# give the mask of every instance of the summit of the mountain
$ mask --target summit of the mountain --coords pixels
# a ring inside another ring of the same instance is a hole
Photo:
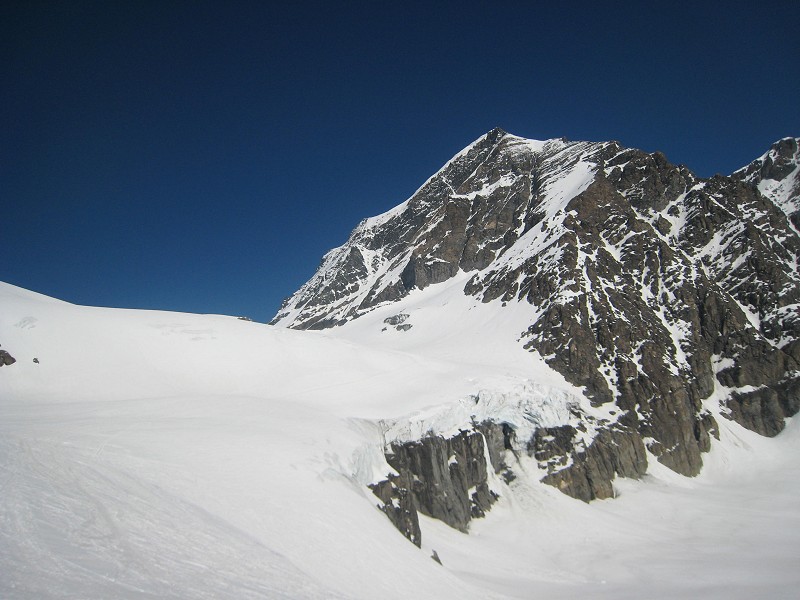
[[[524,139],[495,128],[459,152],[402,204],[383,214],[360,222],[344,245],[329,252],[315,275],[284,303],[272,324],[304,329],[343,326],[367,317],[379,307],[401,305],[412,292],[436,285],[460,285],[464,293],[503,311],[508,304],[527,305],[527,323],[518,340],[583,393],[591,405],[608,411],[605,422],[593,424],[587,438],[585,422],[537,432],[526,444],[548,473],[545,480],[582,499],[609,496],[612,477],[640,474],[644,450],[677,473],[696,476],[719,428],[715,418],[729,418],[764,435],[776,435],[800,406],[800,236],[787,218],[797,216],[797,139],[781,139],[766,154],[732,176],[701,179],[685,167],[672,165],[664,155],[622,147],[619,143]]]
[[[364,220],[355,228],[346,244],[328,252],[315,276],[285,303],[272,323],[299,328],[321,328],[345,322],[380,304],[401,299],[411,290],[447,280],[458,272],[484,269],[533,225],[535,201],[550,184],[570,175],[576,186],[587,178],[589,166],[582,158],[593,145],[584,143],[568,143],[562,140],[534,141],[513,136],[500,129],[493,129],[458,153],[420,187],[410,199],[386,213]]]

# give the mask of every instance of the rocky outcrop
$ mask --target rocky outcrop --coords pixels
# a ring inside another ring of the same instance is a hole
[[[361,222],[345,245],[328,253],[318,273],[285,303],[273,323],[300,328],[330,327],[361,317],[378,305],[399,301],[412,290],[446,281],[459,272],[473,273],[463,292],[498,306],[523,302],[531,305],[531,322],[520,338],[527,349],[537,352],[570,383],[581,387],[592,405],[614,411],[619,421],[583,443],[576,431],[542,432],[530,451],[547,458],[548,482],[582,500],[609,496],[614,476],[641,476],[644,448],[670,469],[687,476],[698,474],[718,426],[704,403],[716,390],[721,398],[721,415],[764,435],[777,435],[800,406],[800,265],[798,139],[781,139],[765,155],[729,177],[698,178],[686,167],[671,164],[664,155],[625,148],[615,142],[531,141],[493,130],[455,156],[405,203],[383,215]]]
[[[15,364],[16,360],[13,356],[6,351],[7,350],[0,349],[0,367]]]
[[[422,538],[418,513],[438,519],[465,533],[472,519],[484,516],[499,495],[490,488],[490,470],[509,484],[518,477],[505,459],[510,456],[518,458],[522,452],[534,458],[543,474],[542,481],[573,497],[587,502],[614,496],[613,483],[616,477],[640,478],[647,472],[647,459],[643,440],[637,432],[618,424],[608,426],[586,417],[593,427],[587,428],[582,424],[537,428],[528,442],[517,439],[515,428],[507,423],[484,422],[449,438],[433,435],[412,442],[392,443],[386,455],[387,462],[396,471],[384,480],[369,486],[381,501],[379,507],[408,539],[420,547]]]
[[[644,444],[638,432],[613,428],[601,430],[587,447],[580,439],[580,432],[574,427],[568,425],[554,428],[538,429],[528,444],[528,453],[536,459],[541,467],[548,471],[542,481],[556,487],[564,493],[586,502],[597,499],[614,497],[613,482],[616,476],[638,479],[646,473],[647,461]]]
[[[800,408],[800,382],[796,379],[791,379],[775,386],[763,386],[748,392],[734,392],[728,400],[727,405],[731,412],[731,418],[752,430],[767,436],[777,435],[784,427],[785,419],[796,414]]]
[[[391,444],[386,456],[387,462],[396,472],[380,482],[370,486],[373,492],[381,501],[380,507],[400,531],[418,547],[422,541],[417,512],[438,519],[459,531],[466,531],[469,523],[474,518],[483,517],[498,497],[489,487],[489,468],[498,473],[505,468],[498,445],[503,443],[504,436],[502,426],[487,423],[480,427],[489,437],[489,442],[480,430],[462,431],[454,437],[429,436],[417,441]],[[486,459],[494,453],[496,464]]]
[[[387,327],[383,328],[384,332],[388,327],[392,327],[398,331],[407,331],[412,328],[412,324],[406,322],[409,316],[408,314],[401,313],[384,319],[384,323]]]

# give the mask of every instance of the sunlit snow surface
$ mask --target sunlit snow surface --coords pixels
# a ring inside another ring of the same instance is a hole
[[[78,307],[0,283],[0,343],[18,362],[0,369],[0,598],[578,598],[795,598],[800,582],[800,424],[795,419],[777,439],[764,439],[718,417],[723,430],[697,479],[679,477],[650,460],[650,474],[641,482],[617,480],[618,499],[583,504],[539,483],[536,463],[526,458],[512,465],[519,477],[509,485],[492,482],[502,497],[485,519],[474,520],[467,536],[429,519],[422,518],[423,548],[418,550],[394,529],[365,485],[390,471],[382,456],[383,443],[424,431],[447,433],[469,416],[518,419],[518,426],[552,425],[567,419],[569,403],[582,402],[579,393],[516,341],[531,319],[533,307],[485,305],[463,295],[464,276],[424,289],[338,329],[322,333],[278,329],[229,317]],[[401,311],[412,329],[400,332],[382,321]],[[429,559],[435,548],[444,565]]]

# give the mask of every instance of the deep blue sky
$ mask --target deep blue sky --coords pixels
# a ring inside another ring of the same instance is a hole
[[[310,277],[324,252],[342,243],[359,220],[398,205],[458,150],[495,126],[530,138],[615,139],[628,146],[661,152],[703,176],[730,172],[760,155],[779,137],[800,134],[797,104],[800,97],[800,2],[672,3],[531,2],[322,3],[118,1],[1,1],[0,16],[0,280],[81,304],[236,314],[268,321],[282,300]]]

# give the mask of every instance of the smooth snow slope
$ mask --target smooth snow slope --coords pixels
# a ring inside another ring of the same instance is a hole
[[[701,476],[689,481],[651,463],[651,475],[643,482],[618,481],[621,498],[586,505],[537,482],[536,464],[523,457],[511,486],[494,482],[502,497],[485,520],[474,521],[469,536],[424,518],[422,551],[405,540],[378,509],[365,485],[389,472],[381,452],[386,436],[406,437],[423,430],[447,431],[458,425],[471,394],[487,400],[480,410],[510,413],[524,405],[542,422],[557,421],[580,394],[514,341],[535,309],[523,303],[501,310],[462,295],[463,281],[455,280],[412,293],[401,306],[413,328],[403,333],[383,323],[399,307],[380,309],[339,329],[323,333],[274,328],[229,317],[75,306],[0,283],[0,342],[19,362],[0,369],[0,598],[381,598],[684,597],[795,597],[799,585],[800,533],[800,427],[793,421],[777,439],[767,440],[726,422]],[[435,548],[444,566],[428,558]]]

